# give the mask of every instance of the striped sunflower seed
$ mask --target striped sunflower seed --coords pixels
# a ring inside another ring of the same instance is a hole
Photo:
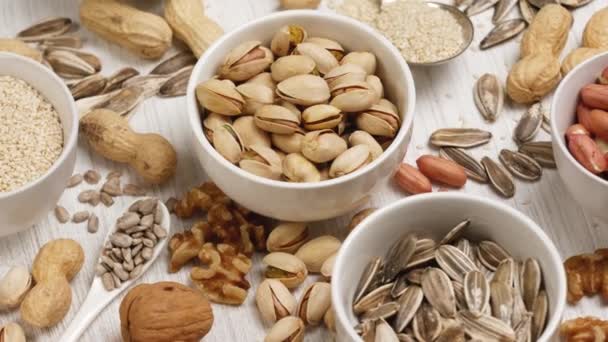
[[[449,245],[441,245],[436,251],[435,259],[441,268],[451,279],[462,282],[466,273],[474,270],[478,270],[478,268],[470,258],[456,247]]]
[[[393,283],[388,283],[377,288],[362,297],[359,301],[354,304],[353,309],[356,314],[361,314],[382,304],[388,299],[390,298],[390,291],[392,287]]]
[[[77,49],[82,47],[83,43],[81,38],[77,36],[65,35],[59,35],[61,36],[47,37],[40,41],[39,45],[41,49],[45,49],[49,47],[62,47],[77,48]]]
[[[465,150],[461,148],[449,147],[443,147],[439,150],[439,154],[442,158],[450,160],[455,162],[464,168],[467,175],[467,177],[482,183],[488,183],[488,178],[486,172],[482,165],[472,156]]]
[[[499,155],[499,159],[505,168],[511,172],[514,175],[525,180],[533,181],[541,178],[542,174],[542,168],[539,163],[532,158],[523,153],[512,151],[507,149],[502,149]]]
[[[455,246],[471,259],[476,258],[475,253],[475,249],[473,245],[469,240],[465,238],[460,238]]]
[[[18,38],[26,42],[34,42],[41,41],[47,38],[61,35],[69,31],[72,27],[72,19],[65,17],[54,17],[52,18],[48,18],[36,23],[21,31],[17,35]]]
[[[518,1],[519,9],[520,13],[523,19],[530,25],[537,12],[537,10],[532,6],[531,5],[528,0],[520,0]]]
[[[531,157],[544,167],[552,168],[556,167],[551,141],[543,141],[539,142],[527,142],[519,146],[519,152],[523,153]]]
[[[477,256],[483,265],[492,271],[496,271],[498,266],[502,261],[511,257],[507,251],[503,247],[492,241],[486,240],[479,243],[477,252]]]
[[[527,24],[525,20],[518,18],[515,19],[505,20],[499,23],[484,37],[480,43],[480,49],[484,50],[500,44],[509,40],[517,36],[526,28]],[[517,0],[500,0],[499,4],[506,3],[515,4]],[[499,12],[498,6],[494,14],[500,13]],[[509,4],[504,6],[510,6]]]
[[[512,321],[512,326],[516,326],[528,313],[522,296],[521,287],[520,282],[521,284],[521,272],[516,272],[515,282],[515,286],[513,288],[513,309],[512,318],[511,323]]]
[[[66,47],[49,47],[45,50],[47,54],[52,52],[61,51],[65,52],[70,53],[78,57],[84,61],[89,65],[94,68],[95,72],[99,72],[101,70],[102,66],[101,60],[95,55],[89,52],[86,52],[79,49]]]
[[[171,97],[182,96],[186,94],[187,86],[189,80],[194,66],[189,66],[182,69],[171,76],[160,88],[157,94],[162,97]]]
[[[418,310],[423,300],[424,296],[423,291],[420,286],[412,285],[407,287],[405,291],[398,300],[399,308],[397,315],[395,319],[394,324],[395,331],[400,332],[404,331],[406,327],[407,327]]]
[[[538,296],[540,289],[542,278],[540,267],[537,260],[531,258],[527,258],[524,262],[520,277],[521,281],[521,291],[525,306],[528,311],[532,311],[535,302]]]
[[[398,312],[399,306],[398,302],[387,302],[369,310],[363,313],[364,314],[360,317],[362,321],[369,320],[374,321],[380,319],[385,319],[389,318],[393,316]]]
[[[481,162],[487,172],[490,183],[495,190],[500,194],[505,197],[509,198],[514,196],[515,192],[515,185],[512,178],[509,173],[500,165],[488,157],[484,157]]]
[[[427,263],[433,260],[435,252],[436,244],[434,240],[430,239],[420,239],[416,241],[416,246],[415,251],[411,258],[406,266],[407,269]]]
[[[484,118],[489,121],[494,122],[502,111],[504,100],[504,91],[500,82],[496,76],[492,74],[483,74],[477,81],[474,88],[474,101],[478,109]]]
[[[495,281],[490,282],[490,298],[492,314],[493,316],[510,325],[513,311],[513,287],[509,286],[503,282]]]
[[[135,76],[123,82],[123,88],[134,87],[138,87],[143,89],[143,97],[146,99],[153,96],[157,95],[162,85],[172,76],[168,75],[138,75],[140,76]]]
[[[499,0],[475,0],[465,11],[466,15],[470,17],[483,12],[493,7]]]
[[[107,82],[106,78],[99,74],[94,74],[84,78],[79,81],[70,88],[72,95],[75,100],[86,97],[94,96],[100,94],[103,90]]]
[[[519,143],[527,142],[532,140],[539,130],[543,121],[543,115],[544,109],[542,103],[539,102],[532,105],[521,117],[516,127],[514,132],[514,136],[515,140]]]
[[[375,332],[375,341],[398,342],[398,339],[396,334],[389,324],[383,319],[379,319],[381,320],[376,321]],[[364,338],[365,342],[369,341]]]
[[[186,67],[194,65],[197,61],[196,57],[189,51],[181,51],[158,64],[149,74],[164,75],[169,75],[174,73]]]
[[[541,127],[543,130],[549,134],[551,134],[551,122],[550,115],[549,111],[544,111],[543,114],[543,121]]]
[[[470,220],[466,219],[459,223],[446,234],[439,243],[440,245],[449,244],[450,244],[462,236],[463,232],[463,230],[467,228],[470,224]]]
[[[401,273],[396,279],[391,290],[391,294],[392,298],[396,299],[402,296],[408,288],[407,273]]]
[[[134,108],[144,100],[144,90],[143,88],[132,86],[134,87],[127,87],[120,90],[115,94],[107,99],[93,106],[91,109],[98,109],[102,108],[111,110],[122,116],[129,114]]]
[[[526,342],[531,341],[532,318],[530,314],[528,314],[514,327],[515,335],[515,342]]]
[[[479,317],[485,311],[489,304],[490,294],[490,287],[484,274],[479,271],[472,271],[467,273],[464,279],[464,294],[468,309],[474,316]]]
[[[494,282],[501,282],[510,287],[514,287],[514,279],[516,272],[516,264],[512,258],[507,258],[502,260],[497,267],[492,280]]]
[[[466,299],[464,293],[464,287],[462,283],[463,282],[456,281],[452,281],[452,285],[453,287],[456,300],[457,309],[460,310],[467,310],[467,306]]]
[[[465,331],[462,325],[455,325],[444,328],[435,341],[436,342],[465,342],[466,340],[465,335]]]
[[[410,271],[406,273],[406,278],[410,283],[420,285],[421,283],[422,276],[425,270],[424,268],[418,268],[416,269],[410,270]]]
[[[139,75],[139,71],[131,67],[126,67],[121,69],[120,69],[110,76],[109,77],[105,88],[103,92],[105,94],[121,88],[125,81],[131,78]]]
[[[515,5],[516,5],[518,0],[500,0],[496,5],[494,13],[492,19],[492,23],[496,25],[497,24],[501,22],[511,11]]]
[[[435,131],[431,136],[430,141],[434,146],[441,147],[455,147],[468,148],[478,146],[487,143],[492,138],[492,134],[490,132],[479,129],[463,128],[449,128],[445,129],[440,129]]]
[[[424,302],[419,309],[414,318],[413,323],[413,331],[414,335],[418,341],[434,341],[438,337],[442,330],[442,320],[440,314],[435,307]]]
[[[533,306],[532,311],[533,316],[532,319],[532,325],[531,330],[532,340],[538,340],[542,333],[545,327],[548,313],[548,298],[546,292],[542,289],[538,294]]]
[[[487,315],[483,315],[479,317],[475,317],[471,312],[463,310],[457,313],[457,318],[463,323],[466,333],[475,339],[479,339],[484,341],[488,340],[497,341],[513,341],[515,338],[515,334],[513,330],[509,325],[494,317]]]
[[[96,73],[96,69],[86,61],[72,52],[61,50],[50,51],[46,56],[46,59],[52,67],[54,72],[60,76],[66,78],[80,78],[92,75]]]
[[[394,279],[407,265],[410,259],[413,255],[416,249],[416,243],[417,239],[415,235],[411,234],[407,234],[400,239],[391,246],[385,258],[386,262],[383,271],[383,282],[385,283]]]
[[[456,310],[456,301],[453,287],[449,277],[445,272],[438,268],[428,268],[424,273],[421,280],[422,290],[427,301],[444,317],[454,317]]]

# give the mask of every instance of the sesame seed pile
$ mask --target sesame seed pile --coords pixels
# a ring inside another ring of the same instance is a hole
[[[14,190],[40,177],[50,168],[60,155],[63,149],[63,131],[58,114],[45,97],[24,81],[10,76],[0,76],[0,192],[6,192]]]
[[[426,6],[422,0],[398,0],[382,7],[379,0],[343,0],[342,3],[334,6],[338,12],[366,23],[374,27],[382,33],[399,49],[406,60],[410,62],[421,63],[435,62],[455,55],[464,42],[462,27],[456,18],[449,12],[439,8],[433,8]]]

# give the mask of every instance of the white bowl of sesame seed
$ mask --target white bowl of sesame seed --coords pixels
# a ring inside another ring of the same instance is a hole
[[[55,205],[74,169],[76,154],[78,127],[78,116],[74,101],[64,82],[47,67],[31,59],[8,53],[0,53],[0,139],[0,237],[19,232],[29,228],[44,218]]]

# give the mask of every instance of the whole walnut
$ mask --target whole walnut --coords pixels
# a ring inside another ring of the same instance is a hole
[[[174,342],[179,341],[183,342],[200,341],[210,330],[214,320],[212,310],[208,301],[201,293],[196,290],[175,282],[160,282],[152,284],[141,284],[130,290],[123,300],[120,307],[121,331],[124,342]]]

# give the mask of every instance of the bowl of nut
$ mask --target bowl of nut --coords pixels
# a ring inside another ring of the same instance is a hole
[[[520,212],[500,202],[461,193],[434,193],[409,197],[378,210],[362,221],[345,240],[335,262],[332,277],[332,301],[335,314],[337,341],[369,341],[373,335],[376,341],[463,341],[471,339],[486,341],[551,341],[556,333],[565,307],[566,295],[566,277],[559,253],[552,242],[539,226]]]
[[[252,22],[225,35],[206,51],[194,68],[187,92],[188,109],[196,154],[209,177],[229,196],[242,205],[260,214],[287,221],[313,221],[339,216],[365,203],[375,185],[389,177],[403,158],[410,140],[414,113],[415,89],[410,70],[397,49],[372,29],[352,19],[331,14],[303,10],[277,13]]]
[[[78,117],[73,98],[62,80],[40,62],[42,56],[32,56],[31,59],[8,53],[0,53],[0,143],[0,237],[27,229],[44,218],[56,204],[75,166],[78,129]]]
[[[569,192],[580,205],[595,216],[608,220],[608,211],[606,207],[608,200],[608,53],[603,53],[584,62],[568,73],[557,89],[552,101],[551,118],[552,143],[555,159],[559,174]]]

